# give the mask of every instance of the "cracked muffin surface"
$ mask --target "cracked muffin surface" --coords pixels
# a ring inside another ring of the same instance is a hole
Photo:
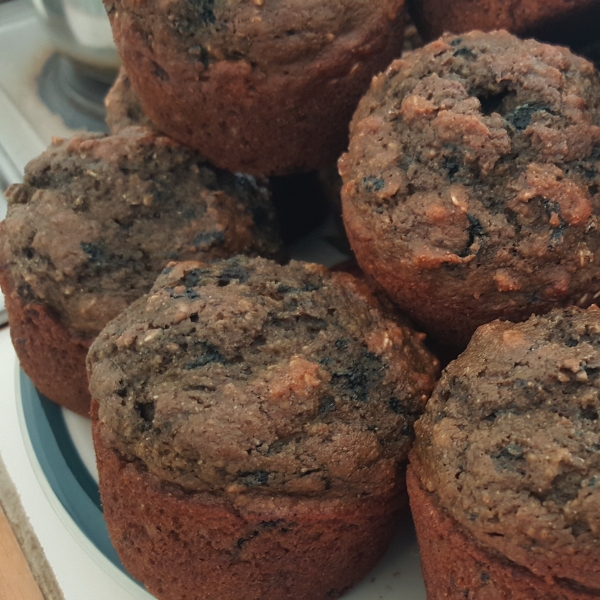
[[[220,0],[196,2],[185,0],[138,2],[134,0],[106,0],[105,4],[118,50],[144,111],[157,127],[179,141],[202,152],[214,165],[231,170],[266,176],[305,172],[331,165],[346,147],[349,121],[360,97],[368,87],[371,77],[383,69],[402,52],[404,21],[404,0],[386,0],[374,4],[366,0],[321,1],[277,0],[255,2]]]
[[[465,531],[470,545],[496,558],[490,564],[509,561],[523,567],[545,582],[540,589],[556,580],[556,598],[592,597],[600,587],[600,547],[598,509],[600,498],[600,459],[597,451],[600,443],[600,310],[594,305],[586,310],[577,308],[559,309],[519,324],[497,321],[479,328],[465,352],[446,369],[422,417],[415,425],[417,439],[411,464],[421,489],[417,506],[422,505],[424,495],[435,498],[436,511],[453,519],[452,531]],[[572,591],[561,595],[564,586]]]
[[[100,400],[98,417],[108,444],[130,461],[141,461],[151,473],[188,490],[234,495],[246,492],[308,496],[369,495],[386,494],[396,483],[398,470],[405,460],[413,437],[412,424],[423,408],[435,380],[437,362],[422,345],[422,335],[385,317],[379,304],[364,285],[347,274],[330,274],[321,266],[293,262],[284,268],[263,259],[236,258],[212,264],[180,263],[167,267],[148,296],[135,303],[104,330],[91,348],[88,360],[92,396]]]
[[[518,39],[506,32],[476,33],[444,37],[396,61],[372,83],[371,89],[361,102],[352,122],[349,152],[340,159],[345,224],[359,263],[427,333],[448,344],[464,347],[478,325],[502,317],[517,320],[567,304],[589,305],[600,293],[600,266],[593,261],[600,247],[597,218],[600,205],[598,170],[600,151],[600,83],[592,65],[563,48]]]
[[[40,303],[49,307],[68,328],[83,335],[95,335],[114,317],[139,296],[147,292],[166,263],[176,259],[217,259],[240,253],[276,255],[281,247],[268,190],[252,177],[232,174],[213,168],[198,154],[148,128],[130,127],[115,135],[83,134],[68,140],[56,139],[51,147],[27,165],[24,183],[12,186],[6,193],[9,203],[7,219],[1,225],[0,260],[5,277],[13,278],[20,299],[24,304]]]

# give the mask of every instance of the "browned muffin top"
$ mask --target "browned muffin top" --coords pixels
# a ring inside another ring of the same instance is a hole
[[[267,190],[250,177],[216,170],[204,162],[198,154],[146,128],[128,128],[114,136],[83,134],[68,140],[57,139],[48,150],[28,164],[23,184],[13,186],[6,192],[9,203],[7,219],[0,225],[0,265],[10,271],[23,301],[44,302],[61,316],[68,327],[85,334],[97,334],[108,321],[151,287],[156,277],[169,260],[197,258],[208,260],[244,253],[273,256],[279,249],[279,238],[274,225],[274,214]]]
[[[371,22],[379,20],[381,15],[388,14],[391,21],[398,13],[399,0],[383,0],[375,5],[369,0],[338,0],[334,2],[319,0],[174,0],[167,2],[152,0],[143,3],[136,0],[105,0],[106,10],[112,18],[119,18],[119,12],[123,11],[136,21],[138,30],[151,46],[168,45],[174,54],[188,56],[191,61],[198,61],[208,67],[212,63],[224,60],[235,61],[244,60],[264,71],[296,63],[300,67],[340,40],[350,41],[360,31],[368,30]]]
[[[599,267],[592,259],[600,249],[597,215],[600,211],[599,177],[600,135],[600,82],[591,64],[563,49],[528,40],[521,41],[505,32],[475,33],[445,37],[409,54],[377,78],[359,106],[352,123],[350,149],[340,162],[344,185],[346,219],[360,263],[430,332],[446,331],[446,342],[464,343],[477,326],[501,316],[518,319],[570,302],[588,305],[598,288]],[[453,331],[451,314],[456,313],[459,326]],[[460,321],[468,315],[471,320],[466,326]],[[419,297],[431,297],[426,304]]]
[[[417,441],[415,447],[419,468],[418,475],[427,491],[435,491],[442,507],[487,548],[492,548],[543,577],[563,578],[598,590],[600,583],[600,310],[594,305],[587,310],[575,308],[554,311],[543,317],[533,317],[521,324],[497,321],[479,328],[465,352],[447,367],[422,417],[415,426]]]
[[[99,417],[111,445],[130,460],[138,459],[160,478],[189,490],[241,493],[245,491],[302,495],[382,494],[395,484],[397,469],[404,464],[413,436],[412,426],[431,391],[438,365],[422,344],[423,335],[385,317],[381,306],[364,285],[347,274],[331,274],[322,266],[294,261],[284,268],[267,260],[238,257],[208,265],[194,262],[172,264],[162,273],[151,292],[108,325],[92,346],[88,359],[92,397],[99,400]]]

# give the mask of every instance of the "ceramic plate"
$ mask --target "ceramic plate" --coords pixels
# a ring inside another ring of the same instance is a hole
[[[98,488],[89,420],[61,408],[39,394],[27,376],[20,370],[20,401],[23,418],[24,434],[30,441],[33,452],[34,469],[49,485],[56,498],[68,516],[68,526],[76,536],[81,533],[96,551],[96,558],[102,560],[107,559],[112,567],[106,570],[107,577],[122,578],[125,571],[110,541],[102,513]],[[344,600],[425,600],[426,596],[421,577],[418,550],[411,522],[406,521],[382,561],[363,581],[344,596]],[[131,580],[132,585],[127,587],[132,597],[147,600],[152,597],[139,585]]]

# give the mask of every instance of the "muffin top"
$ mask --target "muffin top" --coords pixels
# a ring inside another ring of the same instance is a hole
[[[139,460],[152,473],[187,490],[234,494],[247,492],[307,496],[339,496],[385,493],[395,484],[397,471],[405,462],[413,437],[413,422],[422,411],[437,375],[438,363],[422,345],[423,335],[385,316],[382,307],[365,285],[346,273],[330,274],[324,267],[295,261],[283,267],[267,260],[237,257],[209,264],[193,262],[173,263],[164,270],[149,294],[139,300],[107,326],[91,347],[88,357],[91,396],[99,401],[99,418],[107,444],[129,460]]]
[[[453,517],[483,545],[496,550],[542,577],[567,579],[597,589],[600,585],[600,310],[594,305],[586,310],[575,308],[555,310],[542,317],[533,317],[521,324],[497,321],[479,328],[465,352],[446,368],[422,418],[416,424],[415,469],[426,490],[436,494],[443,509]]]
[[[142,3],[136,0],[105,0],[106,9],[111,19],[122,18],[122,12],[137,23],[137,29],[153,48],[167,48],[169,52],[203,64],[207,69],[213,62],[246,60],[251,66],[266,70],[296,63],[310,62],[318,55],[341,42],[354,44],[360,41],[360,31],[370,30],[385,14],[392,22],[403,8],[403,0],[383,0],[375,5],[368,0],[338,0],[334,2],[319,0],[189,0],[148,1]]]
[[[197,258],[211,260],[241,253],[275,255],[280,247],[268,191],[249,176],[235,175],[212,168],[197,154],[147,128],[131,127],[113,136],[83,134],[69,140],[55,139],[51,147],[27,165],[24,183],[11,186],[6,193],[9,202],[7,219],[0,224],[0,265],[10,272],[23,302],[42,302],[55,311],[69,328],[82,334],[93,335],[134,300],[149,290],[157,276],[169,260]]]
[[[569,302],[588,305],[598,288],[600,266],[591,260],[600,249],[597,215],[600,210],[599,178],[600,136],[600,82],[591,64],[564,49],[517,38],[505,32],[474,32],[458,36],[446,36],[394,62],[373,84],[361,102],[352,122],[349,152],[340,160],[345,217],[354,247],[365,270],[378,279],[399,304],[427,329],[426,305],[415,298],[403,303],[410,288],[404,282],[418,280],[419,296],[430,295],[461,318],[472,314],[464,346],[477,326],[501,316],[519,320]],[[444,323],[436,323],[430,330],[444,329]]]

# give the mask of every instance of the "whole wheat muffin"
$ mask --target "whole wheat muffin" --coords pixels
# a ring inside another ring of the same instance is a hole
[[[161,600],[205,599],[324,599],[338,596],[364,576],[384,552],[405,503],[404,465],[413,437],[413,422],[423,410],[437,372],[437,362],[422,345],[423,335],[385,317],[384,309],[361,282],[346,274],[329,274],[323,266],[295,262],[283,267],[267,260],[238,257],[210,265],[194,262],[170,264],[150,292],[112,321],[93,343],[87,358],[94,409],[93,426],[104,512],[111,537],[125,567]]]
[[[600,154],[600,82],[591,64],[565,49],[518,39],[505,32],[477,33],[444,37],[394,62],[385,73],[375,79],[368,94],[362,100],[352,122],[350,148],[340,161],[344,222],[359,263],[424,330],[442,342],[464,348],[477,326],[497,318],[520,320],[568,304],[588,305],[600,296],[600,263],[594,259],[600,249],[600,234],[597,221],[600,205],[598,166]]]
[[[422,563],[428,599],[519,600],[591,600],[600,594],[600,530],[599,526],[600,480],[600,310],[595,305],[586,310],[577,308],[559,309],[519,324],[497,321],[479,328],[465,352],[447,367],[422,417],[415,425],[417,439],[411,458],[408,481],[411,504],[421,550]]]
[[[134,89],[138,94],[144,110],[157,127],[179,141],[199,150],[213,163],[223,168],[260,175],[278,175],[312,170],[332,164],[346,147],[348,125],[359,98],[367,89],[372,76],[387,66],[402,50],[404,0],[384,0],[374,4],[366,0],[343,0],[335,2],[316,0],[229,1],[225,0],[176,0],[166,3],[153,0],[142,3],[132,0],[105,0],[116,44]]]
[[[8,215],[0,225],[0,282],[6,298],[11,334],[22,367],[43,395],[81,414],[88,414],[90,399],[84,360],[90,344],[106,323],[148,290],[169,260],[197,258],[211,260],[241,253],[275,255],[281,249],[267,189],[248,176],[230,174],[210,167],[198,154],[146,128],[129,128],[114,136],[84,134],[68,140],[56,139],[48,150],[27,165],[24,183],[8,188]]]
[[[429,41],[447,32],[459,34],[476,29],[486,31],[504,29],[521,37],[533,37],[543,41],[564,43],[577,46],[598,38],[598,24],[600,20],[600,6],[596,0],[514,0],[508,2],[501,0],[454,0],[450,2],[442,0],[408,0],[409,7],[420,32]]]

